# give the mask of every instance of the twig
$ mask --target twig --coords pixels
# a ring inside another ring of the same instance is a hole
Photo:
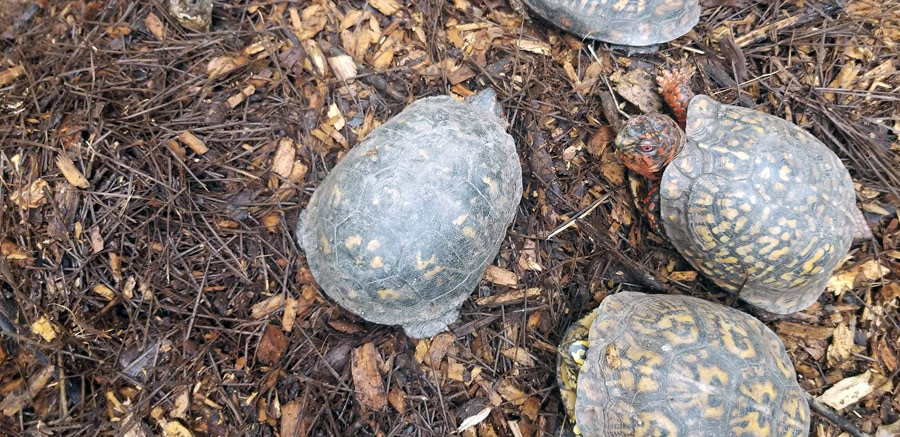
[[[804,394],[811,410],[840,428],[840,429],[854,437],[871,437],[870,435],[864,432],[827,406],[821,403],[808,393],[804,392]]]

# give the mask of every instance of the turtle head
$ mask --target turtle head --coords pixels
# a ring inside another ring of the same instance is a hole
[[[682,150],[684,143],[684,133],[672,119],[662,114],[653,113],[643,115],[630,119],[618,134],[614,143],[617,159],[632,171],[653,180],[659,179],[664,169]]]
[[[506,118],[505,117],[503,110],[497,99],[496,93],[492,88],[487,88],[479,92],[466,98],[464,102],[481,109],[489,113],[493,114],[502,119]]]

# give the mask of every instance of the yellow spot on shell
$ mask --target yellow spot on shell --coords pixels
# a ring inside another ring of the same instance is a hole
[[[376,256],[371,260],[370,265],[373,268],[382,268],[384,265],[382,258],[380,256]]]
[[[458,226],[462,224],[466,219],[468,216],[468,214],[464,214],[457,217],[457,218],[453,220],[452,224],[456,226]]]
[[[416,257],[416,269],[418,270],[422,270],[428,266],[429,265],[435,262],[435,256],[433,255],[427,260],[422,261],[421,256],[421,252],[417,252]]]
[[[320,242],[321,250],[325,255],[329,255],[331,253],[331,249],[327,239],[325,235],[323,233],[320,237]]]
[[[727,208],[723,210],[722,211],[722,215],[728,219],[733,220],[737,217],[739,213],[736,209],[731,208]]]
[[[497,192],[497,187],[493,180],[486,176],[482,178],[482,180],[488,187],[491,194],[496,194]]]
[[[356,247],[361,244],[361,236],[357,235],[356,235],[348,237],[345,241],[345,247],[349,249],[352,249]]]
[[[381,299],[390,300],[394,300],[398,298],[400,294],[397,290],[391,289],[381,289],[376,291]]]
[[[436,266],[425,274],[424,276],[426,279],[430,279],[434,277],[437,274],[444,270],[444,267],[440,266]]]
[[[463,228],[462,233],[464,236],[472,238],[475,237],[475,233],[473,228],[468,226]]]
[[[817,273],[813,271],[814,267],[819,267],[815,264],[824,257],[825,253],[824,249],[820,248],[815,251],[810,259],[803,263],[802,268],[803,273]]]
[[[332,190],[332,206],[336,206],[340,204],[342,193],[339,187],[335,186]]]
[[[779,170],[779,177],[780,179],[785,181],[789,180],[789,176],[788,176],[791,172],[790,168],[786,166],[782,166]]]
[[[367,245],[367,250],[370,251],[374,251],[380,248],[380,242],[377,240],[370,240]]]
[[[779,249],[774,251],[773,251],[768,255],[768,259],[773,261],[777,260],[787,253],[789,251],[789,247],[783,247]]]

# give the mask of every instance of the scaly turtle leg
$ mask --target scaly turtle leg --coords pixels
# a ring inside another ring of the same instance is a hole
[[[629,184],[636,208],[645,216],[652,231],[658,235],[664,238],[666,237],[664,229],[661,225],[660,204],[660,196],[659,192],[660,184],[658,180],[646,180],[641,178],[633,172],[628,173]]]
[[[595,309],[568,328],[558,348],[557,380],[569,423],[560,427],[559,436],[571,435],[580,436],[581,434],[575,421],[575,405],[577,394],[577,377],[586,359],[588,348],[588,336],[590,328],[598,314],[599,310]]]
[[[690,73],[682,70],[662,70],[660,74],[656,79],[659,86],[659,91],[667,105],[671,108],[677,120],[680,127],[684,129],[686,125],[687,111],[690,100],[695,96],[689,85],[690,77]]]

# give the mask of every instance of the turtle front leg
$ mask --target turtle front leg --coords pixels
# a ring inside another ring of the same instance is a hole
[[[651,180],[642,179],[633,173],[629,172],[628,176],[631,190],[634,200],[636,208],[645,216],[652,231],[658,235],[665,237],[665,232],[661,225],[660,204],[660,196],[659,194],[660,182]]]
[[[666,103],[672,110],[681,128],[684,129],[686,125],[687,111],[690,100],[695,96],[689,86],[690,74],[681,70],[662,70],[660,74],[656,79],[659,86],[659,91]]]

